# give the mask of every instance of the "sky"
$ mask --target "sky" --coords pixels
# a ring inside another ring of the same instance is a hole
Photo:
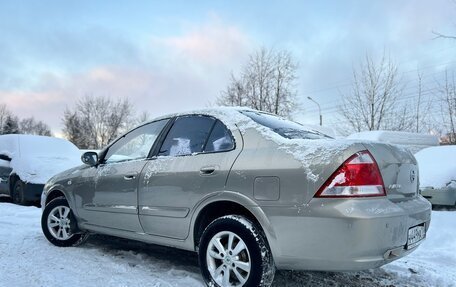
[[[138,114],[147,110],[152,117],[160,115],[213,105],[228,83],[231,73],[238,73],[250,54],[261,47],[290,51],[299,65],[296,84],[297,96],[301,108],[293,117],[308,124],[318,124],[318,108],[307,97],[311,97],[321,104],[324,125],[330,125],[337,121],[337,105],[350,88],[353,68],[357,68],[367,54],[378,60],[384,52],[397,64],[405,85],[403,101],[412,101],[417,89],[417,69],[423,74],[424,89],[432,101],[435,83],[441,81],[446,71],[451,73],[456,71],[456,40],[436,39],[433,31],[456,35],[456,2],[451,0],[349,1],[87,1],[12,1],[0,0],[0,103],[5,103],[12,112],[22,118],[32,116],[47,123],[55,134],[61,133],[63,111],[74,106],[77,100],[87,95],[129,98]]]

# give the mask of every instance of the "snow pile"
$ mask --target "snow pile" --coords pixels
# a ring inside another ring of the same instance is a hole
[[[114,287],[121,286],[200,286],[204,286],[200,273],[196,253],[105,236],[97,235],[90,237],[86,244],[78,247],[66,248],[59,248],[52,245],[47,241],[42,233],[40,225],[41,210],[34,207],[26,207],[0,202],[0,267],[0,286],[32,287],[44,286],[48,287],[61,286],[81,286],[93,287],[98,286]],[[428,231],[426,240],[410,255],[377,269],[355,272],[277,271],[273,286],[397,286],[455,286],[456,278],[456,224],[456,211],[432,211],[432,224]]]
[[[456,223],[456,211],[432,211],[432,218],[430,226],[426,236],[426,240],[421,244],[415,252],[399,260],[384,266],[383,269],[401,278],[400,281],[393,280],[387,283],[394,285],[395,281],[401,283],[405,286],[456,286],[456,251]]]
[[[7,203],[0,203],[0,287],[30,287],[85,286],[90,287],[101,286],[112,287],[127,286],[148,287],[171,286],[194,286],[203,287],[195,254],[168,248],[104,236],[92,236],[83,246],[68,248],[60,248],[52,245],[47,241],[42,233],[40,225],[41,212],[40,208],[19,206]]]
[[[81,164],[80,157],[80,152],[78,148],[71,143],[63,139],[45,136],[25,135],[2,135],[0,138],[0,154],[8,155],[12,159],[9,164],[13,171],[11,172],[16,174],[25,182],[43,184],[54,175],[65,170]]]
[[[415,154],[419,167],[420,187],[428,187],[441,188],[456,182],[456,146],[439,146],[437,147],[432,147],[424,149]]]
[[[369,131],[354,133],[347,137],[349,139],[353,139],[373,141],[377,141],[387,143],[394,144],[406,147],[413,153],[415,153],[420,150],[427,147],[439,145],[439,141],[438,137],[433,135],[427,134],[423,134],[406,132],[394,131],[386,131],[381,130],[377,131]]]

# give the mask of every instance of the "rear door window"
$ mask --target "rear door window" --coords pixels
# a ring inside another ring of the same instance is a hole
[[[232,150],[234,147],[234,142],[230,131],[226,128],[224,124],[218,120],[217,120],[213,128],[205,147],[205,152],[218,152]]]
[[[215,119],[205,116],[186,116],[177,118],[167,135],[158,154],[161,156],[179,156],[190,155],[190,154],[203,152],[204,147],[215,122]]]

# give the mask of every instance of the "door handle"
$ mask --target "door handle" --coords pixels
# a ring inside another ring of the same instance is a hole
[[[209,166],[205,167],[202,167],[200,170],[200,174],[203,175],[211,175],[215,173],[216,169],[216,167],[214,166]]]
[[[125,175],[124,178],[126,180],[132,180],[136,178],[136,174],[127,174],[129,175]]]

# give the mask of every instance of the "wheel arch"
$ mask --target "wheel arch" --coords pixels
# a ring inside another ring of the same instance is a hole
[[[273,254],[273,256],[276,252],[275,244],[276,240],[276,235],[269,220],[262,209],[255,202],[245,195],[235,192],[228,192],[226,191],[207,199],[198,206],[193,216],[190,236],[191,234],[194,249],[197,250],[202,233],[207,226],[215,219],[222,216],[234,214],[246,216],[246,217],[254,222],[264,233]]]
[[[51,201],[56,198],[60,197],[64,197],[68,202],[68,200],[65,195],[62,191],[58,189],[54,189],[47,194],[45,202],[45,206]]]

